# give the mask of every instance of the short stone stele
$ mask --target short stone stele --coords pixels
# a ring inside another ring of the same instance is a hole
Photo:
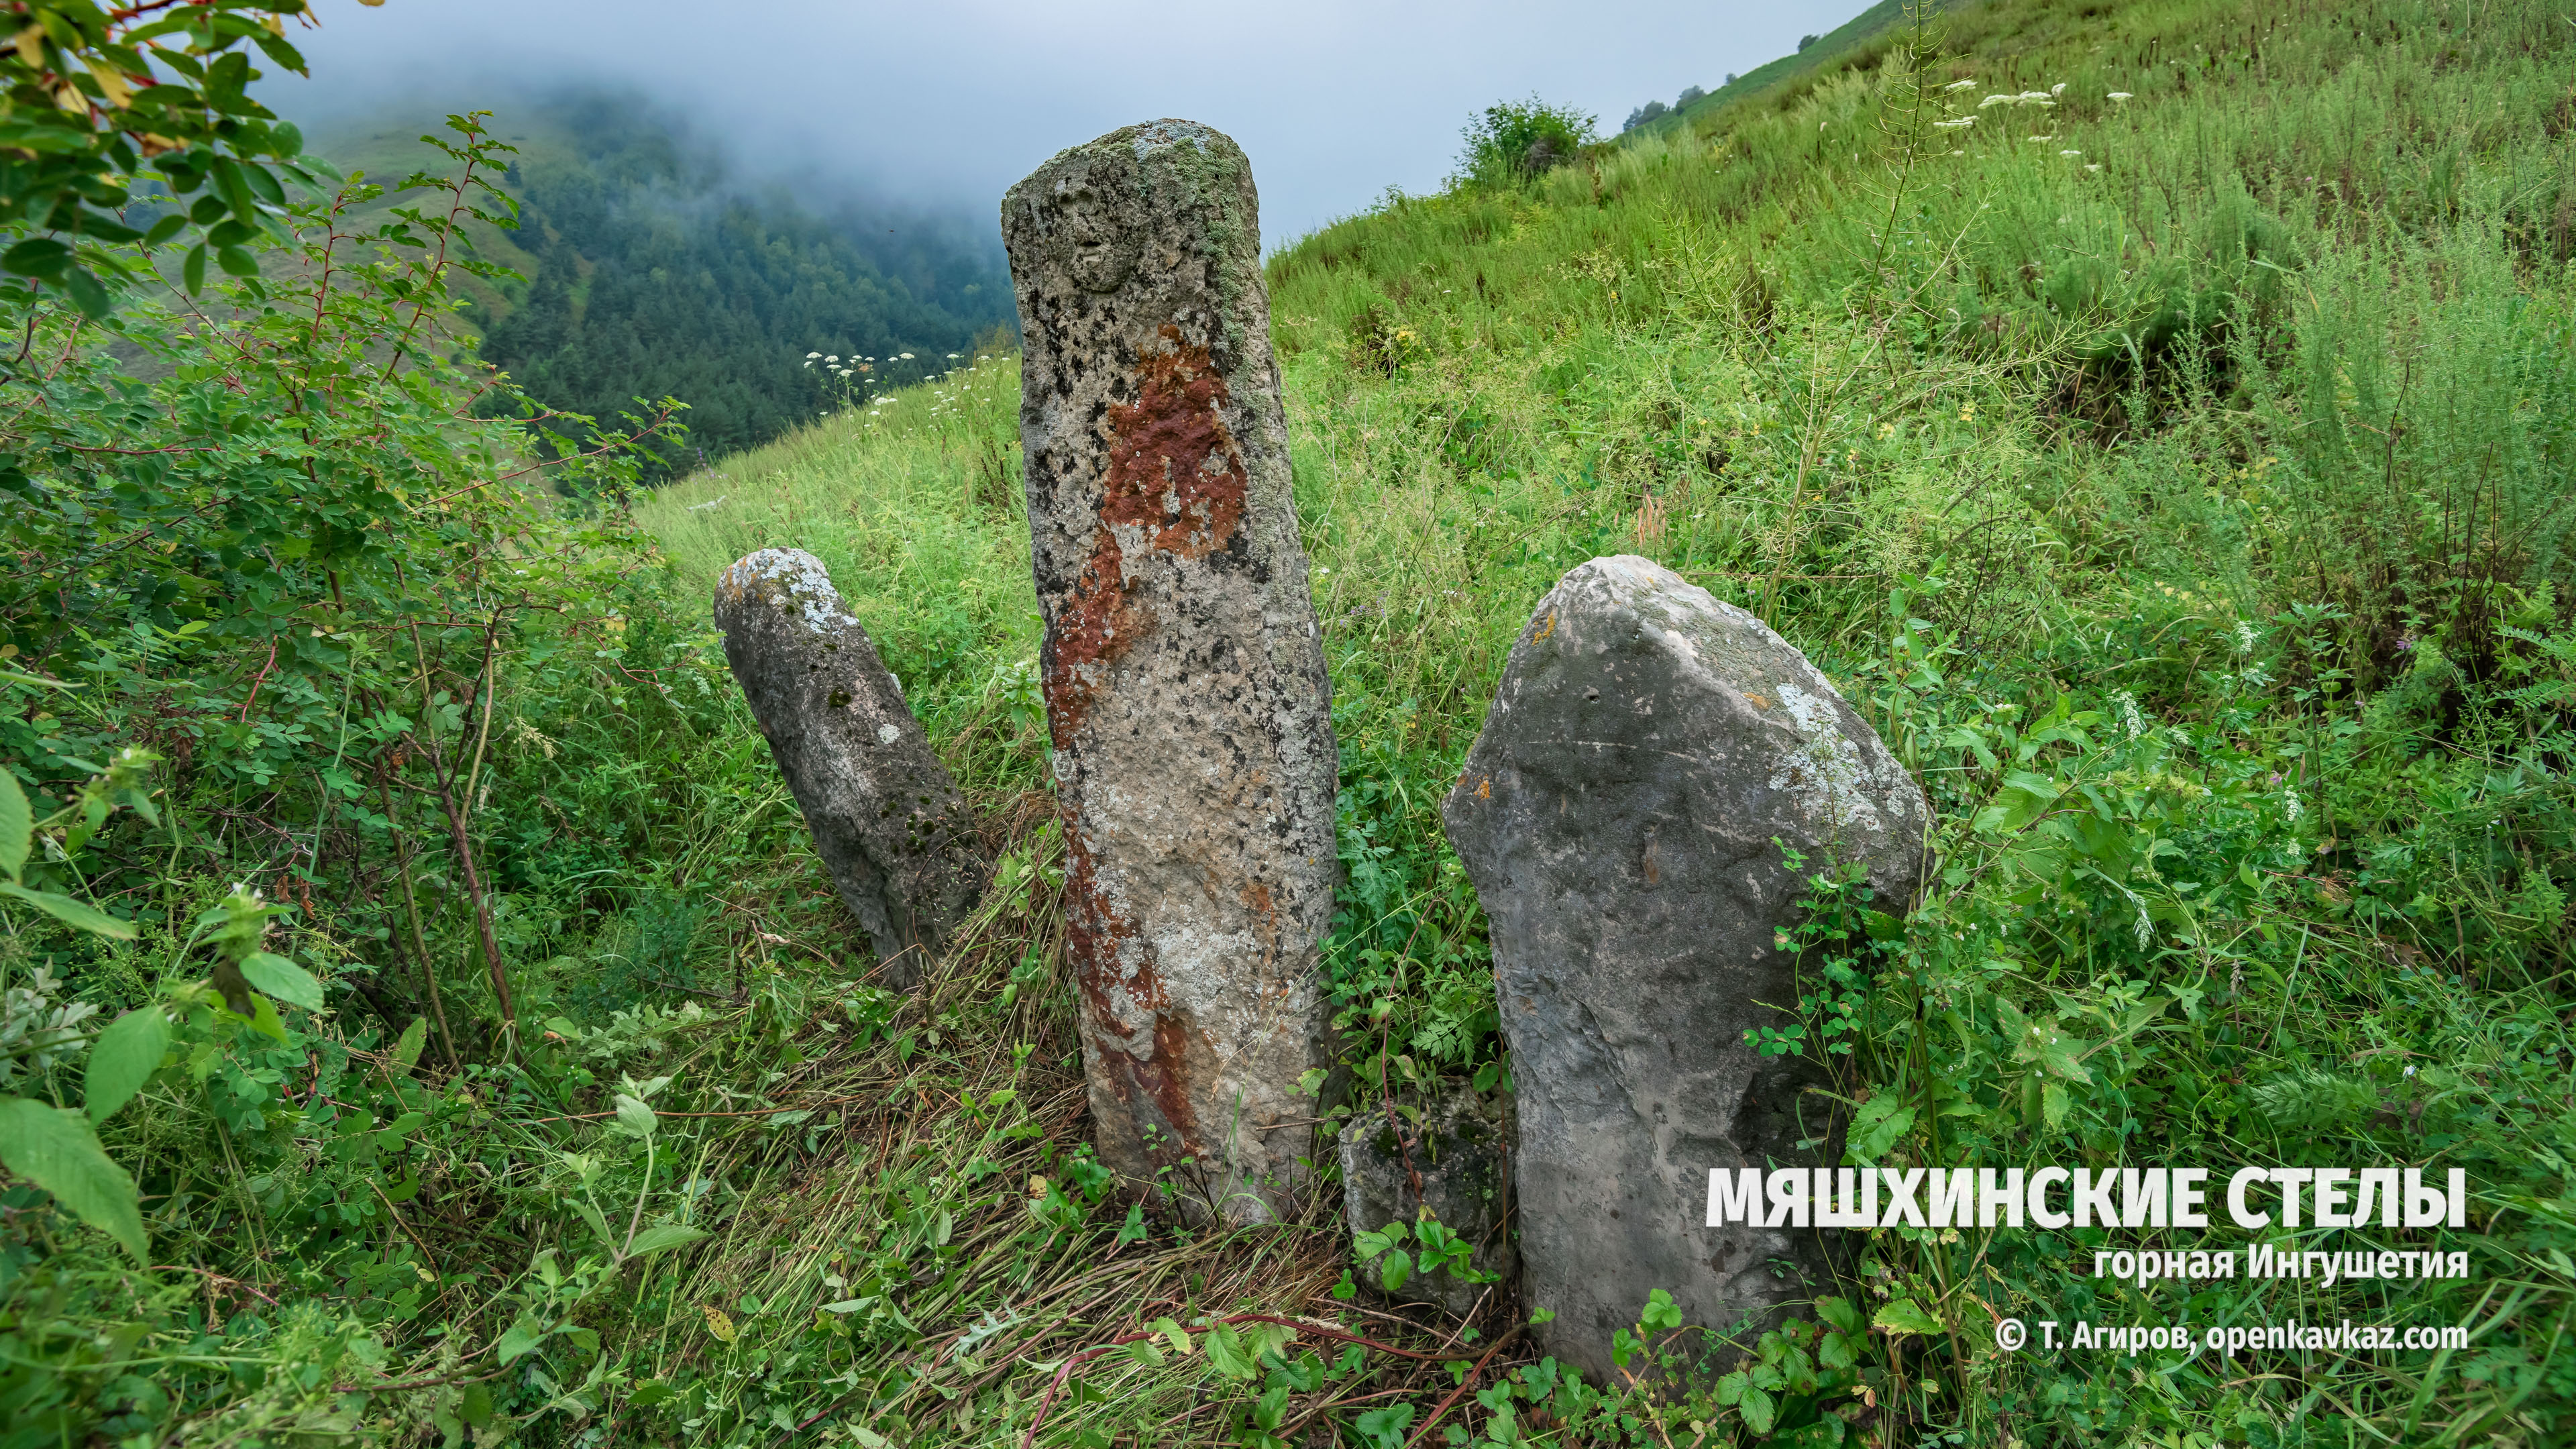
[[[1489,913],[1501,1017],[1518,1089],[1514,1177],[1526,1300],[1558,1315],[1539,1331],[1546,1352],[1607,1376],[1613,1331],[1634,1322],[1654,1288],[1671,1290],[1685,1322],[1726,1329],[1813,1293],[1825,1256],[1815,1230],[1705,1227],[1709,1170],[1826,1164],[1798,1141],[1833,1136],[1805,1060],[1761,1056],[1743,1042],[1748,1027],[1787,1024],[1775,1006],[1795,1002],[1791,956],[1774,948],[1775,931],[1795,924],[1802,883],[1785,868],[1777,840],[1806,854],[1809,875],[1835,861],[1865,860],[1877,910],[1905,911],[1922,868],[1927,808],[1913,779],[1807,659],[1759,621],[1645,558],[1597,558],[1568,573],[1541,603],[1511,651],[1496,700],[1443,811],[1447,830]]]
[[[1022,433],[1054,774],[1068,851],[1069,954],[1100,1155],[1138,1190],[1168,1180],[1191,1216],[1237,1222],[1278,1218],[1299,1201],[1317,1109],[1299,1079],[1326,1059],[1317,947],[1333,912],[1335,752],[1320,639],[1297,529],[1248,162],[1230,139],[1194,122],[1164,120],[1121,130],[1058,155],[1008,192],[1000,211],[1024,333]]]
[[[1423,1271],[1418,1242],[1407,1242],[1417,1269],[1393,1290],[1384,1290],[1383,1262],[1360,1270],[1361,1278],[1398,1301],[1433,1303],[1456,1316],[1468,1316],[1482,1300],[1507,1301],[1517,1260],[1507,1226],[1509,1195],[1504,1110],[1461,1084],[1452,1083],[1431,1094],[1414,1113],[1378,1105],[1344,1123],[1339,1140],[1346,1223],[1353,1232],[1384,1232],[1392,1221],[1417,1231],[1425,1207],[1444,1230],[1472,1246],[1468,1277],[1446,1267]]]
[[[713,611],[729,664],[802,811],[839,896],[871,936],[886,984],[908,990],[979,897],[990,866],[974,830],[970,810],[858,620],[846,611],[821,561],[800,550],[766,549],[744,557],[720,575]]]

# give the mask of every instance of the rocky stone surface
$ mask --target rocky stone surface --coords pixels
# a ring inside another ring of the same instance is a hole
[[[1164,120],[1121,130],[1058,155],[1008,192],[1000,211],[1024,333],[1022,428],[1036,589],[1045,619],[1042,670],[1069,861],[1070,955],[1101,1157],[1141,1189],[1168,1174],[1193,1217],[1259,1222],[1293,1210],[1306,1176],[1316,1101],[1297,1092],[1300,1075],[1326,1061],[1316,955],[1333,909],[1335,752],[1320,639],[1298,534],[1248,161],[1230,139],[1195,122]]]
[[[1573,570],[1544,598],[1514,646],[1488,719],[1444,808],[1446,828],[1490,916],[1500,1011],[1518,1089],[1514,1176],[1527,1302],[1559,1315],[1539,1331],[1547,1353],[1606,1374],[1613,1330],[1632,1323],[1653,1288],[1671,1290],[1687,1322],[1727,1329],[1748,1314],[1759,1322],[1821,1280],[1826,1244],[1814,1229],[1704,1227],[1709,1170],[1826,1164],[1798,1141],[1834,1137],[1807,1060],[1760,1056],[1743,1042],[1748,1027],[1785,1025],[1795,996],[1791,957],[1775,948],[1775,931],[1795,924],[1802,882],[1785,869],[1775,838],[1807,855],[1809,875],[1834,861],[1865,860],[1877,910],[1905,911],[1923,871],[1927,804],[1906,771],[1807,659],[1758,620],[1642,557],[1598,558]]]
[[[1470,1270],[1493,1276],[1490,1280],[1467,1281],[1448,1271],[1417,1273],[1388,1295],[1400,1301],[1430,1303],[1463,1318],[1489,1290],[1509,1294],[1518,1259],[1507,1230],[1509,1179],[1504,1107],[1453,1085],[1423,1104],[1419,1121],[1402,1111],[1376,1108],[1345,1124],[1339,1140],[1346,1223],[1352,1232],[1383,1232],[1391,1221],[1415,1228],[1426,1205],[1445,1230],[1476,1246]],[[1358,1276],[1375,1287],[1380,1281],[1364,1270]]]
[[[870,935],[888,985],[908,990],[977,900],[990,870],[967,805],[859,622],[846,611],[821,562],[803,551],[767,549],[741,559],[719,576],[713,610],[728,662],[800,807],[840,897]]]

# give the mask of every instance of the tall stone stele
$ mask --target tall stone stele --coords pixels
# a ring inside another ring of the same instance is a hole
[[[1500,1013],[1518,1090],[1514,1178],[1526,1301],[1558,1315],[1539,1330],[1545,1352],[1608,1376],[1614,1330],[1634,1323],[1653,1289],[1669,1289],[1687,1322],[1724,1330],[1812,1295],[1824,1281],[1825,1249],[1814,1229],[1705,1227],[1710,1170],[1829,1164],[1801,1140],[1837,1139],[1810,1060],[1761,1056],[1743,1040],[1749,1027],[1785,1025],[1796,998],[1791,957],[1775,947],[1775,933],[1796,924],[1803,882],[1785,867],[1780,842],[1805,854],[1807,876],[1835,862],[1864,860],[1876,910],[1904,912],[1922,871],[1928,808],[1913,779],[1807,659],[1761,622],[1645,558],[1598,558],[1569,572],[1540,604],[1513,647],[1489,717],[1443,810],[1447,831],[1490,917]]]
[[[1290,461],[1261,273],[1255,192],[1245,156],[1228,137],[1197,123],[1167,119],[1124,129],[1059,154],[1007,193],[1000,210],[1024,335],[1022,432],[1054,774],[1069,856],[1069,955],[1100,1155],[1140,1190],[1161,1177],[1182,1191],[1184,1211],[1201,1220],[1270,1221],[1301,1198],[1316,1102],[1298,1094],[1301,1075],[1327,1062],[1317,952],[1333,911],[1336,760],[1324,663],[1292,498]]]
[[[872,939],[887,985],[908,990],[976,903],[990,870],[969,808],[858,620],[847,612],[821,561],[800,550],[764,549],[737,561],[719,577],[713,607],[726,657],[802,813],[839,895]]]

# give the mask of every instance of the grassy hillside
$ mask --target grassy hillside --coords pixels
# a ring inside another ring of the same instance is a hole
[[[2576,1438],[2576,1138],[2567,891],[2576,878],[2576,564],[2576,27],[2529,7],[2405,0],[2279,8],[2209,0],[1974,0],[1840,48],[1517,188],[1403,199],[1304,239],[1269,268],[1301,511],[1334,683],[1344,893],[1326,960],[1366,1113],[1404,1111],[1434,1079],[1503,1085],[1482,914],[1436,818],[1527,611],[1563,571],[1600,553],[1645,553],[1763,617],[1816,658],[1916,773],[1937,807],[1938,883],[1894,936],[1815,943],[1804,999],[1781,1014],[1859,1115],[1852,1159],[1896,1166],[2402,1165],[2470,1174],[2466,1227],[2266,1235],[2284,1247],[2467,1254],[2469,1278],[2126,1282],[2092,1275],[2094,1251],[2242,1249],[2243,1234],[1886,1230],[1782,1333],[1655,1324],[1658,1351],[1712,1351],[1729,1377],[1687,1389],[1579,1384],[1512,1336],[1534,1308],[1497,1293],[1467,1322],[1365,1295],[1331,1186],[1287,1228],[1199,1234],[1113,1196],[1087,1145],[1039,701],[1012,358],[986,354],[631,500],[466,545],[496,465],[398,511],[439,609],[379,618],[320,581],[282,636],[181,624],[158,592],[32,664],[101,686],[13,695],[0,742],[62,776],[122,720],[174,755],[165,826],[114,817],[97,888],[186,861],[147,891],[167,928],[115,949],[15,925],[0,955],[18,1022],[73,994],[116,1007],[196,972],[184,923],[246,879],[299,903],[272,938],[329,980],[331,1006],[173,1062],[101,1135],[142,1184],[152,1256],[130,1261],[23,1183],[0,1192],[0,1444],[100,1441],[1288,1448],[1801,1445],[2540,1445]],[[981,811],[1003,865],[979,918],[911,999],[878,990],[718,652],[706,611],[716,570],[765,544],[821,554]],[[2000,1318],[2105,1324],[2469,1326],[2465,1349],[2000,1353]],[[258,560],[227,539],[190,568],[255,582],[345,540],[296,516]],[[432,461],[465,428],[432,409],[401,440]],[[37,1055],[30,1076],[67,1103],[82,1089]]]
[[[1272,263],[1272,297],[1344,748],[1345,913],[1333,945],[1336,991],[1354,1014],[1390,1000],[1392,1071],[1467,1075],[1496,1051],[1477,909],[1447,861],[1434,812],[1530,603],[1567,567],[1599,552],[1645,552],[1766,617],[1825,662],[1922,776],[1943,811],[1944,886],[1866,989],[1857,1049],[1832,1057],[1853,1100],[1894,1093],[1909,1128],[1883,1148],[1895,1163],[2396,1161],[2465,1164],[2483,1188],[2475,1284],[2123,1291],[2044,1241],[1880,1242],[1854,1291],[1930,1305],[1959,1331],[1906,1420],[1982,1442],[2119,1442],[2139,1433],[2234,1443],[2454,1442],[2565,1430],[2570,1388],[2550,1348],[2571,1310],[2561,1178],[2570,835],[2568,598],[2576,180],[2570,34],[2544,16],[2386,2],[2296,14],[2176,1],[2077,8],[2008,1],[1953,8],[1927,33],[1901,25],[1519,190],[1407,199],[1309,238]],[[883,511],[863,484],[839,522],[804,481],[792,523],[759,478],[772,454],[665,493],[646,515],[695,577],[758,542],[820,546],[895,632],[913,628],[933,565],[906,541],[966,546],[947,574],[994,619],[980,652],[906,645],[942,712],[992,698],[1030,659],[1020,537],[964,501],[969,449],[1010,430],[1008,398],[962,393],[947,456],[887,452],[886,422],[834,421],[801,446],[796,478],[864,477],[900,457],[919,483]],[[2047,1307],[2126,1320],[2476,1322],[2474,1352],[2266,1364],[2262,1376],[2169,1354],[2146,1377],[1979,1351],[1986,1315]],[[2007,1022],[2076,1035],[2085,1065],[2055,1076],[2015,1052]],[[1032,781],[1031,734],[1018,757],[960,752],[993,783]],[[735,523],[719,545],[676,516],[724,492]],[[1788,1416],[1819,1426],[1849,1404],[1810,1382]]]

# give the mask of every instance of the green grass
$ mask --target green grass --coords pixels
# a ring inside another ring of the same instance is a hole
[[[1334,686],[1345,890],[1326,961],[1368,1108],[1499,1061],[1482,914],[1441,838],[1436,807],[1480,725],[1510,639],[1557,576],[1600,553],[1643,552],[1764,617],[1826,668],[1926,785],[1943,873],[1897,943],[1815,946],[1861,1023],[1825,1061],[1885,1165],[2395,1163],[2470,1171],[2471,1224],[2384,1243],[2472,1254],[2470,1281],[2227,1281],[2137,1289],[2088,1276],[2094,1248],[2246,1247],[2240,1234],[1880,1233],[1809,1320],[1942,1325],[1902,1337],[1805,1329],[1722,1348],[1759,1366],[1739,1391],[1585,1398],[1513,1343],[1452,1391],[1532,1304],[1461,1322],[1329,1295],[1350,1259],[1331,1188],[1288,1228],[1197,1236],[1115,1199],[1087,1150],[1039,706],[1012,358],[993,357],[712,466],[636,502],[649,552],[601,555],[615,618],[536,631],[504,661],[480,831],[530,1041],[523,1055],[405,1069],[357,1007],[192,1092],[155,1088],[109,1136],[129,1161],[180,1164],[149,1211],[168,1272],[140,1275],[15,1197],[5,1266],[16,1391],[79,1406],[80,1432],[206,1442],[689,1443],[1403,1448],[1436,1409],[1467,1444],[2544,1445],[2576,1433],[2567,889],[2576,878],[2576,633],[2567,620],[2576,493],[2576,29],[2537,9],[2394,0],[2289,10],[2200,0],[1994,1],[1945,11],[1936,54],[1903,25],[1840,41],[1522,188],[1403,199],[1304,239],[1269,265],[1301,515]],[[1003,871],[966,938],[910,1000],[877,991],[715,646],[707,608],[716,571],[767,545],[820,555],[985,816]],[[2238,1359],[1995,1354],[1987,1329],[1998,1315],[2127,1322],[2473,1324],[2466,1352]],[[437,845],[416,870],[450,1011],[492,1039],[470,914]],[[379,950],[325,889],[296,949],[357,983]],[[630,1224],[704,1230],[694,1243],[628,1258]],[[153,1354],[172,1390],[157,1410],[123,1383]],[[2018,1049],[2033,1024],[2081,1053],[2078,1069]],[[614,1125],[618,1092],[652,1104],[652,1134]],[[1171,1319],[1161,1350],[1100,1349]],[[117,957],[129,986],[178,960]],[[2065,84],[2050,106],[1977,103]]]

